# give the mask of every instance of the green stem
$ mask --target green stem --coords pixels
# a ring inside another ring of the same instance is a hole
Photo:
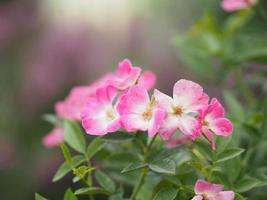
[[[130,198],[131,200],[135,200],[137,195],[141,188],[144,183],[146,176],[148,172],[148,168],[144,168],[142,171],[142,172],[139,178],[138,182],[134,188],[133,192]],[[156,134],[151,140],[147,147],[147,148],[144,154],[144,160],[146,163],[147,159],[147,158],[149,154],[149,152],[157,136]]]

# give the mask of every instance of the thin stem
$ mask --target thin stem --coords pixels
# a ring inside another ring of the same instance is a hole
[[[135,200],[137,195],[141,188],[145,180],[145,178],[148,172],[148,168],[144,168],[142,171],[141,175],[140,176],[137,184],[136,185],[130,198],[131,200]],[[157,136],[156,134],[151,140],[148,145],[144,154],[144,160],[146,163],[147,159],[147,158],[149,154],[149,152]]]

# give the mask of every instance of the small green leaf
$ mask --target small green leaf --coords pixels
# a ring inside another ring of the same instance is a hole
[[[64,200],[78,200],[78,199],[74,194],[70,188],[68,189],[67,189],[64,195]]]
[[[244,197],[240,194],[239,193],[235,193],[235,200],[246,200],[248,199]]]
[[[87,156],[89,160],[91,158],[106,145],[106,141],[104,141],[101,137],[97,137],[93,139],[89,145],[87,149]]]
[[[141,169],[147,166],[147,164],[140,162],[135,162],[131,163],[120,172],[123,173],[124,173],[133,171]]]
[[[63,153],[65,159],[67,163],[71,166],[72,165],[71,154],[67,146],[67,144],[66,146],[63,142],[62,144],[61,142],[60,147]]]
[[[232,159],[238,156],[244,152],[245,150],[241,148],[229,148],[231,149],[226,149],[226,150],[218,154],[217,158],[216,163],[222,162],[227,160]]]
[[[85,153],[86,144],[83,132],[81,130],[80,126],[75,122],[70,121],[68,120],[64,120],[64,134],[66,142],[75,150],[81,153]]]
[[[148,165],[150,169],[156,172],[160,173],[175,174],[176,166],[175,162],[173,160],[166,158],[168,159],[166,159],[159,161],[151,163]]]
[[[117,133],[108,134],[102,137],[105,141],[106,140],[113,142],[120,142],[122,141],[135,139],[135,135],[132,135],[128,133],[124,132],[115,132]]]
[[[95,177],[100,186],[101,186],[106,190],[112,193],[115,192],[116,188],[116,186],[112,179],[107,175],[101,171],[99,170],[97,170],[95,174]]]
[[[37,193],[35,193],[35,200],[49,200],[45,198]]]
[[[174,200],[177,195],[178,191],[176,188],[170,187],[166,187],[168,188],[163,188],[157,193],[153,199],[154,200]]]
[[[52,182],[55,182],[59,180],[65,176],[66,174],[72,170],[72,167],[68,164],[70,163],[64,162],[59,168],[53,178]],[[84,162],[84,157],[79,155],[78,155],[76,156],[75,156],[71,158],[71,162],[73,163],[73,167],[75,167],[79,165]]]
[[[92,188],[81,188],[77,190],[76,190],[74,194],[77,195],[89,195],[100,194],[108,195],[112,194],[108,191],[102,188],[94,187],[90,187]]]
[[[176,147],[167,149],[166,149],[159,152],[154,156],[149,158],[148,160],[151,162],[154,162],[162,160],[167,158],[173,155],[178,153],[180,151],[181,147],[179,146]]]
[[[118,193],[120,194],[115,194],[110,196],[109,199],[110,200],[124,200],[123,196],[121,195],[123,194]]]
[[[77,168],[73,169],[73,174],[80,177],[80,179],[83,179],[87,173],[88,173],[95,169],[94,167],[90,167],[83,165],[81,166],[80,166]]]

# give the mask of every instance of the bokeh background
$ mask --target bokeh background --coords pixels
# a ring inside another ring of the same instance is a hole
[[[61,199],[66,185],[71,183],[70,179],[66,179],[57,183],[51,183],[52,176],[63,159],[59,149],[47,149],[41,145],[41,138],[53,127],[40,117],[45,113],[52,113],[55,102],[64,98],[72,86],[88,84],[106,72],[116,68],[118,62],[125,58],[130,58],[134,64],[154,71],[158,76],[157,87],[169,94],[172,89],[172,84],[182,77],[199,82],[206,87],[208,93],[221,97],[221,92],[217,89],[223,87],[215,79],[212,83],[192,71],[180,60],[174,40],[177,34],[185,32],[198,20],[202,17],[204,12],[211,10],[222,19],[227,15],[221,10],[219,1],[209,0],[163,0],[40,0],[0,0],[0,7],[0,156],[0,199],[11,200],[25,200],[32,199],[35,190],[52,199]],[[259,65],[258,70],[266,69],[266,65]],[[265,82],[266,88],[266,80],[264,77],[261,81]],[[228,86],[231,87],[231,77]]]

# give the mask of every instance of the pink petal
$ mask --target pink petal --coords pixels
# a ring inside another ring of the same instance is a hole
[[[224,10],[230,12],[246,8],[256,3],[256,1],[252,0],[223,0],[221,4],[221,5],[223,9]]]
[[[172,106],[174,103],[173,99],[169,96],[163,93],[156,89],[154,91],[154,95],[156,102],[156,103],[159,107],[163,109],[167,112],[169,113],[173,111],[172,108]]]
[[[219,192],[219,200],[234,200],[235,194],[233,191],[221,191],[223,192]]]
[[[139,86],[134,86],[130,88],[129,88],[127,92],[119,98],[119,100],[117,108],[120,115],[131,114],[140,114],[144,112],[146,108],[149,104],[150,103],[149,96],[146,90],[143,88]]]
[[[64,141],[64,129],[62,128],[56,127],[58,128],[55,128],[42,139],[42,141],[43,145],[49,148],[56,146],[57,146]]]
[[[195,197],[191,200],[203,200],[203,197],[201,195],[198,195],[194,196]]]
[[[115,72],[113,77],[107,81],[108,83],[109,84],[118,89],[123,90],[131,86],[135,85],[141,73],[141,68],[137,67],[133,67],[131,63],[128,59],[126,59],[119,63],[119,67],[117,71],[118,72]]]
[[[157,78],[155,74],[156,73],[154,73],[151,71],[145,71],[140,77],[138,81],[138,85],[146,89],[146,90],[150,90],[150,89],[154,88],[154,87],[156,83]]]
[[[168,142],[167,146],[170,147],[174,147],[178,145],[184,144],[189,142],[193,140],[189,137],[187,136],[181,136],[181,137],[173,139],[174,138],[170,138],[168,141]]]
[[[219,118],[214,121],[214,127],[212,129],[216,135],[224,136],[226,137],[232,134],[233,129],[233,125],[231,121],[225,118]]]
[[[123,127],[129,132],[133,132],[138,130],[145,131],[148,129],[149,125],[149,121],[145,121],[142,116],[143,115],[137,114],[128,114],[126,115],[122,115],[120,119]]]
[[[183,107],[185,109],[191,111],[195,111],[199,109],[200,109],[207,104],[206,99],[207,101],[207,95],[203,93],[203,88],[198,84],[189,80],[181,79],[175,83],[173,91],[173,97],[176,103],[177,103]]]
[[[210,142],[213,150],[217,149],[216,148],[216,146],[214,136],[212,132],[206,127],[202,128],[203,131],[206,136]]]
[[[216,98],[212,98],[211,102],[210,103],[205,111],[205,115],[207,115],[211,117],[212,118],[219,118],[224,117],[224,113],[225,113],[223,106],[220,103]]]
[[[180,117],[179,122],[179,128],[184,134],[193,138],[194,139],[199,135],[201,130],[200,131],[200,127],[201,129],[199,121],[193,117],[188,115],[184,115]]]
[[[195,187],[194,189],[196,194],[200,194],[205,193],[211,195],[215,195],[221,191],[223,190],[223,185],[217,184],[212,184],[203,180],[197,180],[196,185],[195,183]]]
[[[105,87],[98,88],[96,91],[96,95],[97,99],[101,102],[112,102],[116,95],[117,95],[117,91],[114,87],[110,86],[103,86]]]
[[[149,128],[148,129],[148,134],[150,137],[154,137],[159,130],[161,126],[162,121],[165,119],[166,115],[165,111],[161,109],[155,109],[154,113],[153,111],[152,123],[149,124],[151,124]]]

